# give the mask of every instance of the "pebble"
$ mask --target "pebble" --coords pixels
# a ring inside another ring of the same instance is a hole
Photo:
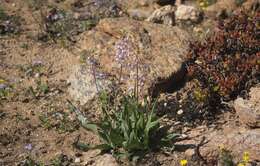
[[[183,114],[184,111],[181,109],[177,111],[178,116],[179,115]]]
[[[185,155],[189,157],[192,157],[195,153],[194,149],[189,149],[185,151]]]
[[[39,78],[40,77],[40,73],[36,73],[35,76],[35,78]]]
[[[75,163],[80,163],[81,162],[80,158],[75,158],[75,162],[74,160]]]

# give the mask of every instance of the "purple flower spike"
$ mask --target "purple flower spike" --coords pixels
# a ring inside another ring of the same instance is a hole
[[[128,40],[128,38],[123,38],[123,39],[117,42],[115,46],[116,52],[115,59],[119,64],[123,64],[127,58],[128,58],[130,54],[130,50],[131,48],[130,44]]]

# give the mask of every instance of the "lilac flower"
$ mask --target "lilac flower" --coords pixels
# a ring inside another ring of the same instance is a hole
[[[94,57],[88,57],[87,60],[88,63],[93,66],[97,66],[98,64],[97,58],[96,60]]]
[[[94,0],[94,5],[99,7],[104,5],[105,4],[105,0]]]
[[[8,88],[7,87],[7,85],[5,84],[0,84],[0,90]]]
[[[32,144],[27,144],[27,146],[26,144],[24,148],[27,150],[32,150]]]
[[[55,8],[53,8],[49,13],[46,18],[48,22],[54,22],[60,20],[64,18],[63,14]]]
[[[32,66],[42,66],[43,65],[43,61],[39,60],[35,60],[32,62]]]
[[[98,72],[96,74],[96,78],[99,79],[106,79],[108,76],[106,73]]]
[[[117,42],[115,46],[116,52],[115,59],[118,63],[122,65],[130,55],[131,48],[130,43],[128,39],[129,38],[123,38],[123,39]]]

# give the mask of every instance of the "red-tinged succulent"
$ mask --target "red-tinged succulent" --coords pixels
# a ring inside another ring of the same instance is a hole
[[[242,11],[229,18],[230,19],[219,22],[218,29],[213,36],[209,37],[205,42],[199,42],[193,43],[191,47],[192,49],[188,56],[188,68],[189,74],[197,79],[212,92],[216,93],[226,100],[233,99],[242,92],[240,91],[247,90],[254,83],[259,82],[260,76],[259,66],[260,56],[260,28],[259,30],[260,13],[256,12],[250,15]]]

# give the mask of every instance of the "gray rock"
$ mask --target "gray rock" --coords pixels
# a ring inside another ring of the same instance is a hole
[[[81,162],[80,158],[75,158],[74,162],[76,163],[80,163]]]
[[[179,5],[179,7],[178,5],[175,13],[175,17],[176,21],[187,21],[198,22],[200,20],[200,16],[201,14],[199,10],[199,9],[196,8],[192,6],[184,5]]]
[[[119,165],[116,161],[114,157],[110,154],[98,155],[101,153],[98,151],[89,151],[85,153],[83,153],[83,165],[96,166],[117,166]]]
[[[139,20],[144,20],[148,18],[152,13],[152,12],[158,8],[158,5],[155,4],[153,0],[118,0],[119,3],[122,7],[127,13],[131,18]]]
[[[234,103],[234,107],[238,116],[239,116],[240,122],[243,124],[253,128],[259,128],[260,126],[260,86],[258,86],[250,89],[250,98],[247,100],[245,100],[241,98],[236,99]]]
[[[232,155],[236,161],[240,161],[241,160],[241,156],[244,152],[248,152],[250,156],[250,160],[260,160],[260,131],[259,129],[251,130],[241,130],[231,129],[230,131],[226,132],[222,132],[218,131],[211,133],[208,137],[209,142],[205,145],[200,148],[200,152],[203,157],[208,160],[213,160],[217,158],[220,152],[220,151],[219,147],[223,146],[222,147],[232,152]]]
[[[149,7],[148,9],[146,8],[139,8],[135,9],[130,9],[127,11],[130,16],[131,17],[138,20],[144,20],[149,17],[152,13],[152,10],[149,10]]]
[[[175,20],[174,16],[175,8],[173,6],[169,5],[162,7],[156,10],[152,13],[152,15],[147,18],[147,21],[155,23],[161,23],[166,25],[170,25],[170,26],[174,25]]]
[[[106,154],[102,156],[97,160],[95,165],[98,166],[119,166],[119,164],[118,164],[113,156],[109,154]]]
[[[70,76],[68,79],[69,84],[70,82],[69,93],[74,100],[79,101],[81,105],[85,104],[89,101],[96,97],[100,90],[105,90],[109,89],[109,85],[112,83],[107,79],[99,78],[94,78],[93,71],[91,70],[91,66],[83,65],[77,65],[73,67],[72,66],[72,71]]]

